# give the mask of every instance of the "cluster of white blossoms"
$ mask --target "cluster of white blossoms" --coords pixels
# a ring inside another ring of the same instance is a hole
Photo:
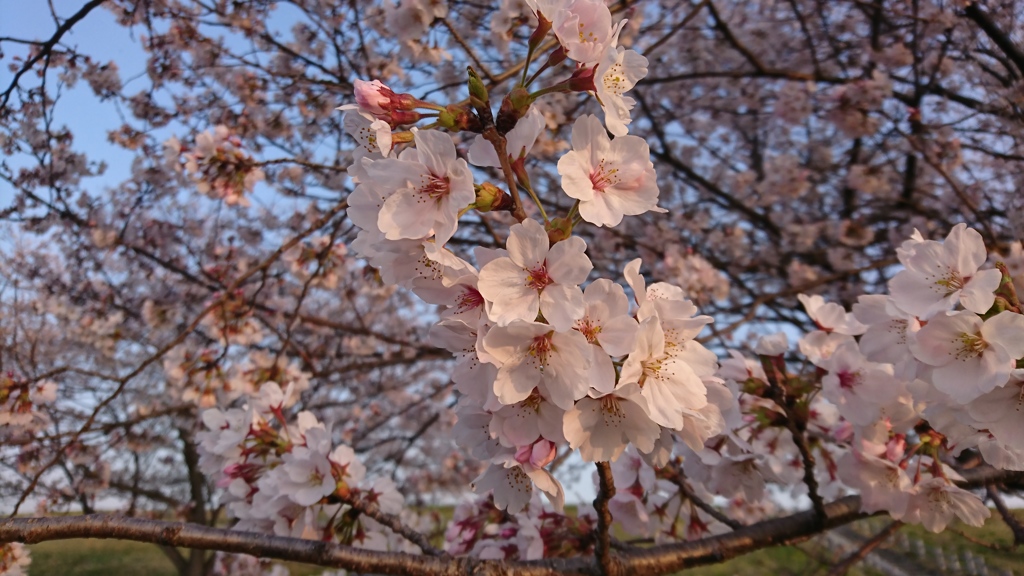
[[[621,278],[593,278],[587,243],[572,231],[577,226],[615,227],[626,217],[659,210],[657,182],[647,143],[626,133],[632,101],[623,94],[646,74],[646,59],[617,45],[620,29],[600,0],[526,0],[539,24],[530,41],[530,54],[552,30],[559,42],[544,66],[576,61],[569,79],[530,93],[527,73],[494,115],[484,86],[470,70],[470,104],[442,106],[394,92],[380,81],[355,81],[355,104],[347,105],[344,126],[360,145],[347,173],[356,187],[348,199],[347,217],[361,230],[349,249],[378,269],[385,284],[404,287],[441,310],[429,338],[455,356],[451,379],[458,393],[454,440],[488,467],[473,483],[480,498],[459,508],[446,536],[448,551],[485,557],[530,559],[557,554],[555,542],[593,538],[593,516],[550,513],[539,503],[537,487],[560,511],[565,491],[552,473],[553,463],[575,452],[585,461],[610,462],[618,490],[608,505],[628,533],[662,539],[694,538],[727,529],[719,517],[694,503],[724,497],[731,517],[743,523],[772,513],[767,484],[821,501],[856,489],[867,512],[882,511],[938,532],[954,518],[978,525],[989,512],[974,494],[959,487],[948,457],[973,447],[995,468],[1024,470],[1024,370],[1024,315],[1007,272],[980,269],[988,257],[980,234],[959,224],[943,243],[914,236],[898,252],[904,268],[890,281],[890,295],[864,295],[850,312],[817,296],[799,296],[818,329],[800,338],[796,357],[782,332],[760,339],[754,361],[737,352],[722,362],[695,338],[711,322],[678,285],[646,282],[639,258],[626,265]],[[207,411],[202,442],[204,470],[221,475],[240,528],[398,549],[414,547],[354,508],[354,499],[372,501],[384,514],[400,514],[402,501],[389,479],[367,484],[364,469],[349,447],[333,444],[329,428],[304,411],[292,423],[285,413],[302,377],[283,391],[271,381],[242,409]],[[545,127],[544,115],[532,103],[550,92],[594,93],[604,110],[604,122],[588,114],[575,119],[567,152],[557,161],[561,189],[541,191],[566,197],[541,203],[527,173],[526,160]],[[475,210],[515,215],[502,248],[449,246],[463,217]],[[226,300],[207,326],[219,339],[247,337],[249,319]],[[474,167],[500,169],[508,192],[489,182],[477,183]],[[572,203],[568,213],[551,219],[543,208]],[[520,202],[520,189],[535,201],[533,218]],[[815,367],[811,374],[789,371],[805,360]],[[180,379],[211,376],[189,372],[184,361]]]
[[[973,447],[995,468],[1024,471],[1024,421],[1020,413],[1024,400],[1024,372],[1018,366],[1024,354],[1024,315],[1009,276],[996,269],[980,270],[988,256],[980,233],[961,224],[954,228],[943,242],[924,240],[918,234],[903,244],[898,256],[904,267],[889,283],[890,295],[861,295],[851,313],[818,297],[800,296],[805,307],[820,329],[801,338],[799,350],[826,375],[821,379],[821,394],[837,407],[846,423],[832,433],[851,448],[838,459],[838,477],[861,493],[865,511],[885,511],[895,518],[941,532],[954,516],[969,524],[980,525],[990,513],[978,497],[952,484],[960,477],[939,458],[946,452],[954,456]]]
[[[526,218],[511,227],[504,249],[475,249],[472,264],[446,248],[463,214],[473,209],[489,212],[504,201],[493,186],[476,186],[470,166],[510,168],[523,189],[533,194],[523,163],[544,128],[543,116],[527,104],[504,137],[507,158],[501,158],[491,136],[478,135],[468,148],[467,160],[459,157],[451,134],[427,128],[402,135],[384,130],[414,107],[432,106],[398,94],[378,82],[357,82],[355,112],[346,116],[346,126],[363,147],[348,174],[357,185],[349,200],[349,217],[362,230],[351,248],[381,270],[384,281],[410,288],[427,302],[447,307],[432,332],[432,342],[453,352],[458,359],[452,378],[460,393],[456,441],[491,466],[474,484],[478,493],[493,490],[496,505],[513,513],[527,507],[535,485],[560,509],[564,498],[561,485],[546,468],[558,455],[575,449],[587,461],[614,461],[630,443],[656,462],[670,454],[673,430],[695,446],[721,431],[723,403],[732,399],[718,378],[716,356],[693,339],[712,318],[697,315],[697,308],[677,286],[661,283],[647,287],[637,260],[627,266],[624,278],[634,297],[612,279],[596,279],[583,289],[593,267],[582,239],[571,235],[571,224],[584,221],[597,226],[617,226],[624,217],[657,210],[658,188],[647,142],[625,133],[632,100],[622,95],[646,74],[646,59],[616,45],[621,24],[613,27],[607,5],[596,0],[529,3],[542,23],[554,30],[565,56],[578,62],[571,80],[563,84],[564,92],[584,86],[598,95],[605,112],[605,124],[593,116],[581,116],[572,127],[571,148],[558,162],[562,192],[577,202],[559,227],[558,220]],[[411,140],[412,145],[398,151],[394,143]]]
[[[227,509],[237,521],[235,529],[322,540],[333,540],[370,549],[414,551],[419,549],[398,537],[372,518],[378,514],[397,515],[403,512],[403,500],[391,478],[367,479],[365,468],[350,446],[333,444],[331,429],[309,412],[299,412],[293,420],[287,416],[287,407],[294,403],[294,386],[282,390],[276,383],[268,382],[243,407],[226,410],[210,409],[202,414],[207,430],[199,434],[202,471],[218,479],[218,485],[226,489]],[[376,511],[368,516],[352,509],[352,502]]]

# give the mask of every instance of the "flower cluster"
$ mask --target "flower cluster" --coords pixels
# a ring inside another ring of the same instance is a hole
[[[918,233],[904,244],[897,255],[905,268],[889,281],[890,295],[862,295],[851,313],[818,297],[800,296],[805,308],[820,329],[800,338],[800,351],[822,371],[821,392],[838,409],[845,422],[831,433],[851,448],[838,459],[836,473],[845,484],[860,491],[865,511],[885,510],[896,519],[922,524],[931,531],[941,531],[955,515],[967,524],[980,525],[990,512],[975,495],[954,485],[959,478],[943,458],[975,447],[989,464],[1001,469],[1024,470],[1024,437],[1019,412],[1024,396],[1024,373],[1017,367],[1024,354],[1024,317],[1007,269],[981,269],[988,256],[980,234],[960,223],[941,241],[924,240]]]
[[[427,302],[447,307],[431,334],[435,344],[453,352],[458,359],[452,379],[462,395],[458,407],[457,442],[491,466],[474,482],[477,492],[493,491],[496,505],[514,513],[526,508],[537,485],[559,509],[564,498],[562,487],[547,469],[560,452],[576,450],[588,461],[613,461],[632,443],[653,460],[670,450],[673,430],[695,446],[721,431],[721,413],[732,399],[716,376],[716,357],[693,338],[712,320],[700,315],[679,287],[662,283],[646,286],[638,260],[626,267],[625,280],[633,293],[632,304],[621,283],[599,278],[583,288],[592,269],[585,241],[571,233],[573,225],[584,221],[599,226],[616,226],[626,217],[656,210],[659,191],[646,142],[625,132],[632,101],[623,96],[646,71],[646,59],[616,45],[621,23],[613,28],[607,6],[595,0],[530,4],[539,20],[538,31],[554,30],[560,44],[555,53],[578,63],[569,80],[532,93],[512,91],[497,114],[500,143],[496,143],[485,89],[469,81],[476,111],[433,105],[395,93],[379,82],[359,83],[346,123],[363,148],[348,175],[358,184],[349,199],[349,216],[362,230],[351,248],[380,269],[385,282],[408,287]],[[501,168],[536,200],[524,162],[545,125],[532,102],[547,93],[576,90],[596,92],[605,112],[605,124],[593,116],[581,116],[572,127],[571,148],[558,162],[562,191],[576,203],[564,218],[550,219],[537,201],[543,222],[525,216],[512,226],[503,250],[476,249],[470,263],[445,247],[457,230],[460,217],[471,210],[511,209],[509,195],[492,185],[475,185],[470,165]],[[439,123],[452,131],[480,132],[468,150],[468,162],[459,157],[452,134],[424,128],[397,139],[395,115],[415,107],[437,108]],[[398,139],[413,145],[400,150],[392,147]]]
[[[51,422],[49,417],[38,409],[44,405],[56,401],[56,384],[48,380],[30,381],[17,377],[12,372],[0,373],[0,441],[12,442],[17,438],[29,435]]]
[[[186,173],[190,174],[198,191],[214,199],[222,199],[229,205],[249,206],[250,202],[245,195],[252,192],[256,183],[265,179],[264,171],[256,165],[252,158],[241,149],[241,140],[231,135],[228,127],[219,124],[212,132],[204,132],[197,135],[194,148],[186,148],[178,139],[173,137],[166,142],[164,152],[166,161],[179,171],[183,168]]]
[[[31,558],[28,549],[21,543],[12,542],[0,545],[0,576],[23,576],[28,573],[27,568],[31,563]]]
[[[295,389],[291,386],[283,390],[274,382],[263,385],[246,406],[225,411],[210,408],[202,416],[207,430],[199,434],[201,453],[200,465],[204,472],[218,478],[218,485],[227,490],[227,510],[238,520],[237,529],[268,532],[286,536],[338,541],[347,544],[383,550],[396,547],[388,530],[352,506],[354,502],[384,514],[401,513],[403,501],[390,478],[366,479],[366,469],[348,445],[334,445],[330,428],[308,412],[299,412],[293,420],[285,414]]]

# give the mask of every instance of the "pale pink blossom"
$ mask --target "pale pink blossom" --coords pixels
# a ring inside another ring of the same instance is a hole
[[[500,326],[507,326],[515,320],[534,321],[539,311],[557,331],[568,330],[584,313],[583,295],[579,286],[586,278],[593,266],[585,254],[586,245],[581,238],[574,236],[551,246],[543,226],[531,219],[512,226],[510,236],[507,242],[508,256],[497,258],[482,267],[479,276],[479,291],[490,304],[489,318]]]
[[[571,197],[580,201],[579,212],[585,220],[599,226],[617,226],[625,215],[638,215],[650,211],[660,211],[657,206],[659,191],[648,144],[640,137],[625,135],[610,140],[603,126],[592,114],[578,118],[573,127],[572,136],[573,149],[562,156],[557,165],[563,190]]]
[[[966,309],[979,314],[986,312],[992,306],[995,291],[1001,279],[1001,273],[997,270],[979,270],[988,257],[981,234],[959,223],[949,234],[944,242],[926,241],[917,243],[912,247],[913,253],[901,259],[906,267],[890,281],[889,287],[892,297],[899,308],[924,319],[950,309],[958,302]]]

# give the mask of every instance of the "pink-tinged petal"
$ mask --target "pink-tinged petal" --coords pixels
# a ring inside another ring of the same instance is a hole
[[[595,195],[594,187],[590,177],[590,166],[584,161],[582,153],[574,150],[568,152],[560,158],[557,164],[557,170],[561,177],[561,186],[564,192],[570,197],[584,202],[593,200]]]
[[[987,258],[987,253],[982,236],[978,231],[971,228],[967,228],[966,224],[960,223],[955,226],[948,235],[943,244],[949,259],[964,276],[971,276],[984,264]]]
[[[956,402],[960,404],[965,404],[980,396],[979,385],[986,384],[985,379],[992,379],[993,374],[986,374],[982,355],[973,358],[959,359],[939,368],[933,372],[932,381],[936,389],[948,395]],[[1004,375],[1008,378],[1009,368]]]
[[[914,355],[919,361],[932,366],[944,366],[954,360],[961,344],[960,334],[976,335],[980,332],[983,322],[977,315],[967,312],[963,312],[947,316],[939,316],[933,319],[918,332],[916,338],[909,344]]]
[[[605,128],[595,115],[586,115],[577,119],[573,126],[571,140],[573,150],[580,152],[584,161],[590,164],[591,170],[605,156],[611,145],[611,140],[607,135]]]
[[[533,468],[531,465],[524,468],[529,477],[540,490],[544,492],[554,509],[559,512],[562,512],[564,508],[564,490],[560,483],[547,471],[541,468]]]
[[[995,301],[995,292],[1001,281],[1002,275],[998,269],[979,271],[968,281],[960,293],[960,302],[965,309],[980,314],[986,313]]]
[[[506,244],[510,259],[524,269],[533,270],[542,266],[547,256],[550,244],[546,232],[541,224],[531,219],[527,219],[523,223],[513,225],[510,230],[510,235]]]
[[[639,330],[639,324],[632,318],[624,314],[615,316],[604,322],[598,335],[598,341],[605,353],[611,356],[621,356],[629,354],[635,347]]]
[[[622,287],[614,282],[605,278],[601,278],[588,285],[584,292],[584,297],[589,307],[592,304],[601,303],[605,305],[605,311],[608,317],[614,317],[628,314],[629,310],[629,302]]]
[[[507,142],[506,150],[513,159],[518,159],[522,153],[527,155],[546,126],[546,119],[538,107],[531,107],[526,116],[519,120],[516,125],[506,136]]]
[[[1000,346],[1005,350],[1008,356],[1015,360],[1021,359],[1024,355],[1024,315],[1008,311],[1004,311],[988,319],[981,328],[981,334],[987,343]]]
[[[521,354],[500,367],[494,383],[494,393],[504,405],[514,404],[522,401],[529,397],[534,388],[541,383],[542,373],[526,354]]]
[[[577,286],[585,281],[594,266],[585,254],[586,246],[585,240],[577,236],[573,236],[552,246],[546,257],[548,275],[553,281],[559,284]]]
[[[481,135],[477,135],[469,149],[467,154],[470,164],[481,167],[500,167],[500,161],[496,153],[492,144]]]
[[[585,310],[582,291],[578,287],[559,284],[551,284],[541,292],[539,300],[539,309],[549,323],[558,331],[565,331],[571,329],[574,322],[584,316]]]
[[[610,194],[602,192],[597,192],[591,201],[581,202],[579,209],[579,213],[584,220],[599,227],[607,226],[612,227],[617,226],[621,221],[623,217],[623,212],[614,206],[614,199]]]
[[[367,171],[375,186],[391,191],[409,187],[411,182],[418,182],[428,175],[423,163],[385,158],[369,164]]]
[[[911,270],[907,269],[896,274],[889,283],[889,289],[894,301],[899,308],[915,316],[926,319],[935,314],[952,308],[959,296],[959,291],[949,292],[921,274]]]
[[[642,260],[638,258],[629,262],[624,269],[624,276],[627,283],[633,291],[635,300],[637,304],[642,306],[646,301],[647,297],[646,292],[646,283],[644,278],[640,272],[639,272]]]
[[[490,319],[502,327],[515,320],[534,321],[540,308],[540,299],[536,290],[526,285],[527,272],[507,258],[499,258],[489,263],[480,270],[478,290],[490,305],[487,311]]]
[[[1020,404],[1021,388],[1015,385],[1008,385],[993,390],[979,397],[965,407],[972,418],[981,423],[987,423],[996,422],[1008,417],[1016,417],[1016,410]],[[1020,419],[1024,425],[1024,418]]]
[[[610,356],[597,345],[591,345],[592,364],[588,376],[589,386],[600,394],[610,394],[615,387],[615,369]]]
[[[420,162],[424,164],[434,176],[445,176],[448,172],[448,166],[456,160],[457,154],[454,143],[450,135],[438,130],[422,130],[415,132],[414,137]]]
[[[412,189],[406,188],[397,191],[385,201],[378,217],[378,227],[385,233],[385,237],[390,240],[409,239],[418,239],[426,237],[430,234],[435,222],[434,217],[436,213],[436,201]]]

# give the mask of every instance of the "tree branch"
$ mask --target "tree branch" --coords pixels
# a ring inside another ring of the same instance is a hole
[[[595,540],[595,556],[601,576],[609,576],[615,573],[615,569],[611,555],[611,538],[610,533],[612,518],[609,508],[609,502],[615,494],[613,474],[609,462],[596,462],[599,490],[594,502],[594,506],[597,517],[597,534]]]
[[[963,11],[964,16],[976,23],[985,33],[1004,53],[1015,65],[1022,74],[1024,74],[1024,53],[1005,32],[1000,29],[988,14],[979,7],[977,2],[970,2]]]
[[[880,532],[867,541],[857,550],[853,552],[836,565],[829,571],[827,576],[844,576],[850,569],[869,555],[874,550],[883,543],[902,526],[902,522],[898,521],[894,521]]]
[[[192,524],[103,515],[42,518],[10,518],[0,521],[0,544],[14,541],[32,544],[44,541],[78,538],[112,538],[199,549],[217,550],[347,569],[352,571],[415,576],[552,576],[559,574],[598,576],[601,572],[594,557],[559,558],[522,562],[483,561],[471,558],[434,557],[372,551],[321,542],[201,526]],[[761,548],[798,542],[818,533],[869,516],[860,511],[861,503],[859,496],[847,496],[824,506],[825,516],[822,520],[811,510],[781,518],[766,520],[733,532],[696,541],[619,551],[615,558],[616,566],[622,574],[666,574],[696,566],[717,563]],[[991,484],[1024,486],[1024,473],[983,468],[962,472],[967,481],[958,483],[962,488],[974,488]]]
[[[1006,525],[1011,529],[1014,540],[1013,546],[1024,544],[1024,524],[1014,515],[1012,510],[1010,510],[1001,496],[998,489],[995,485],[989,485],[986,490],[987,496],[993,503],[1003,519]]]

